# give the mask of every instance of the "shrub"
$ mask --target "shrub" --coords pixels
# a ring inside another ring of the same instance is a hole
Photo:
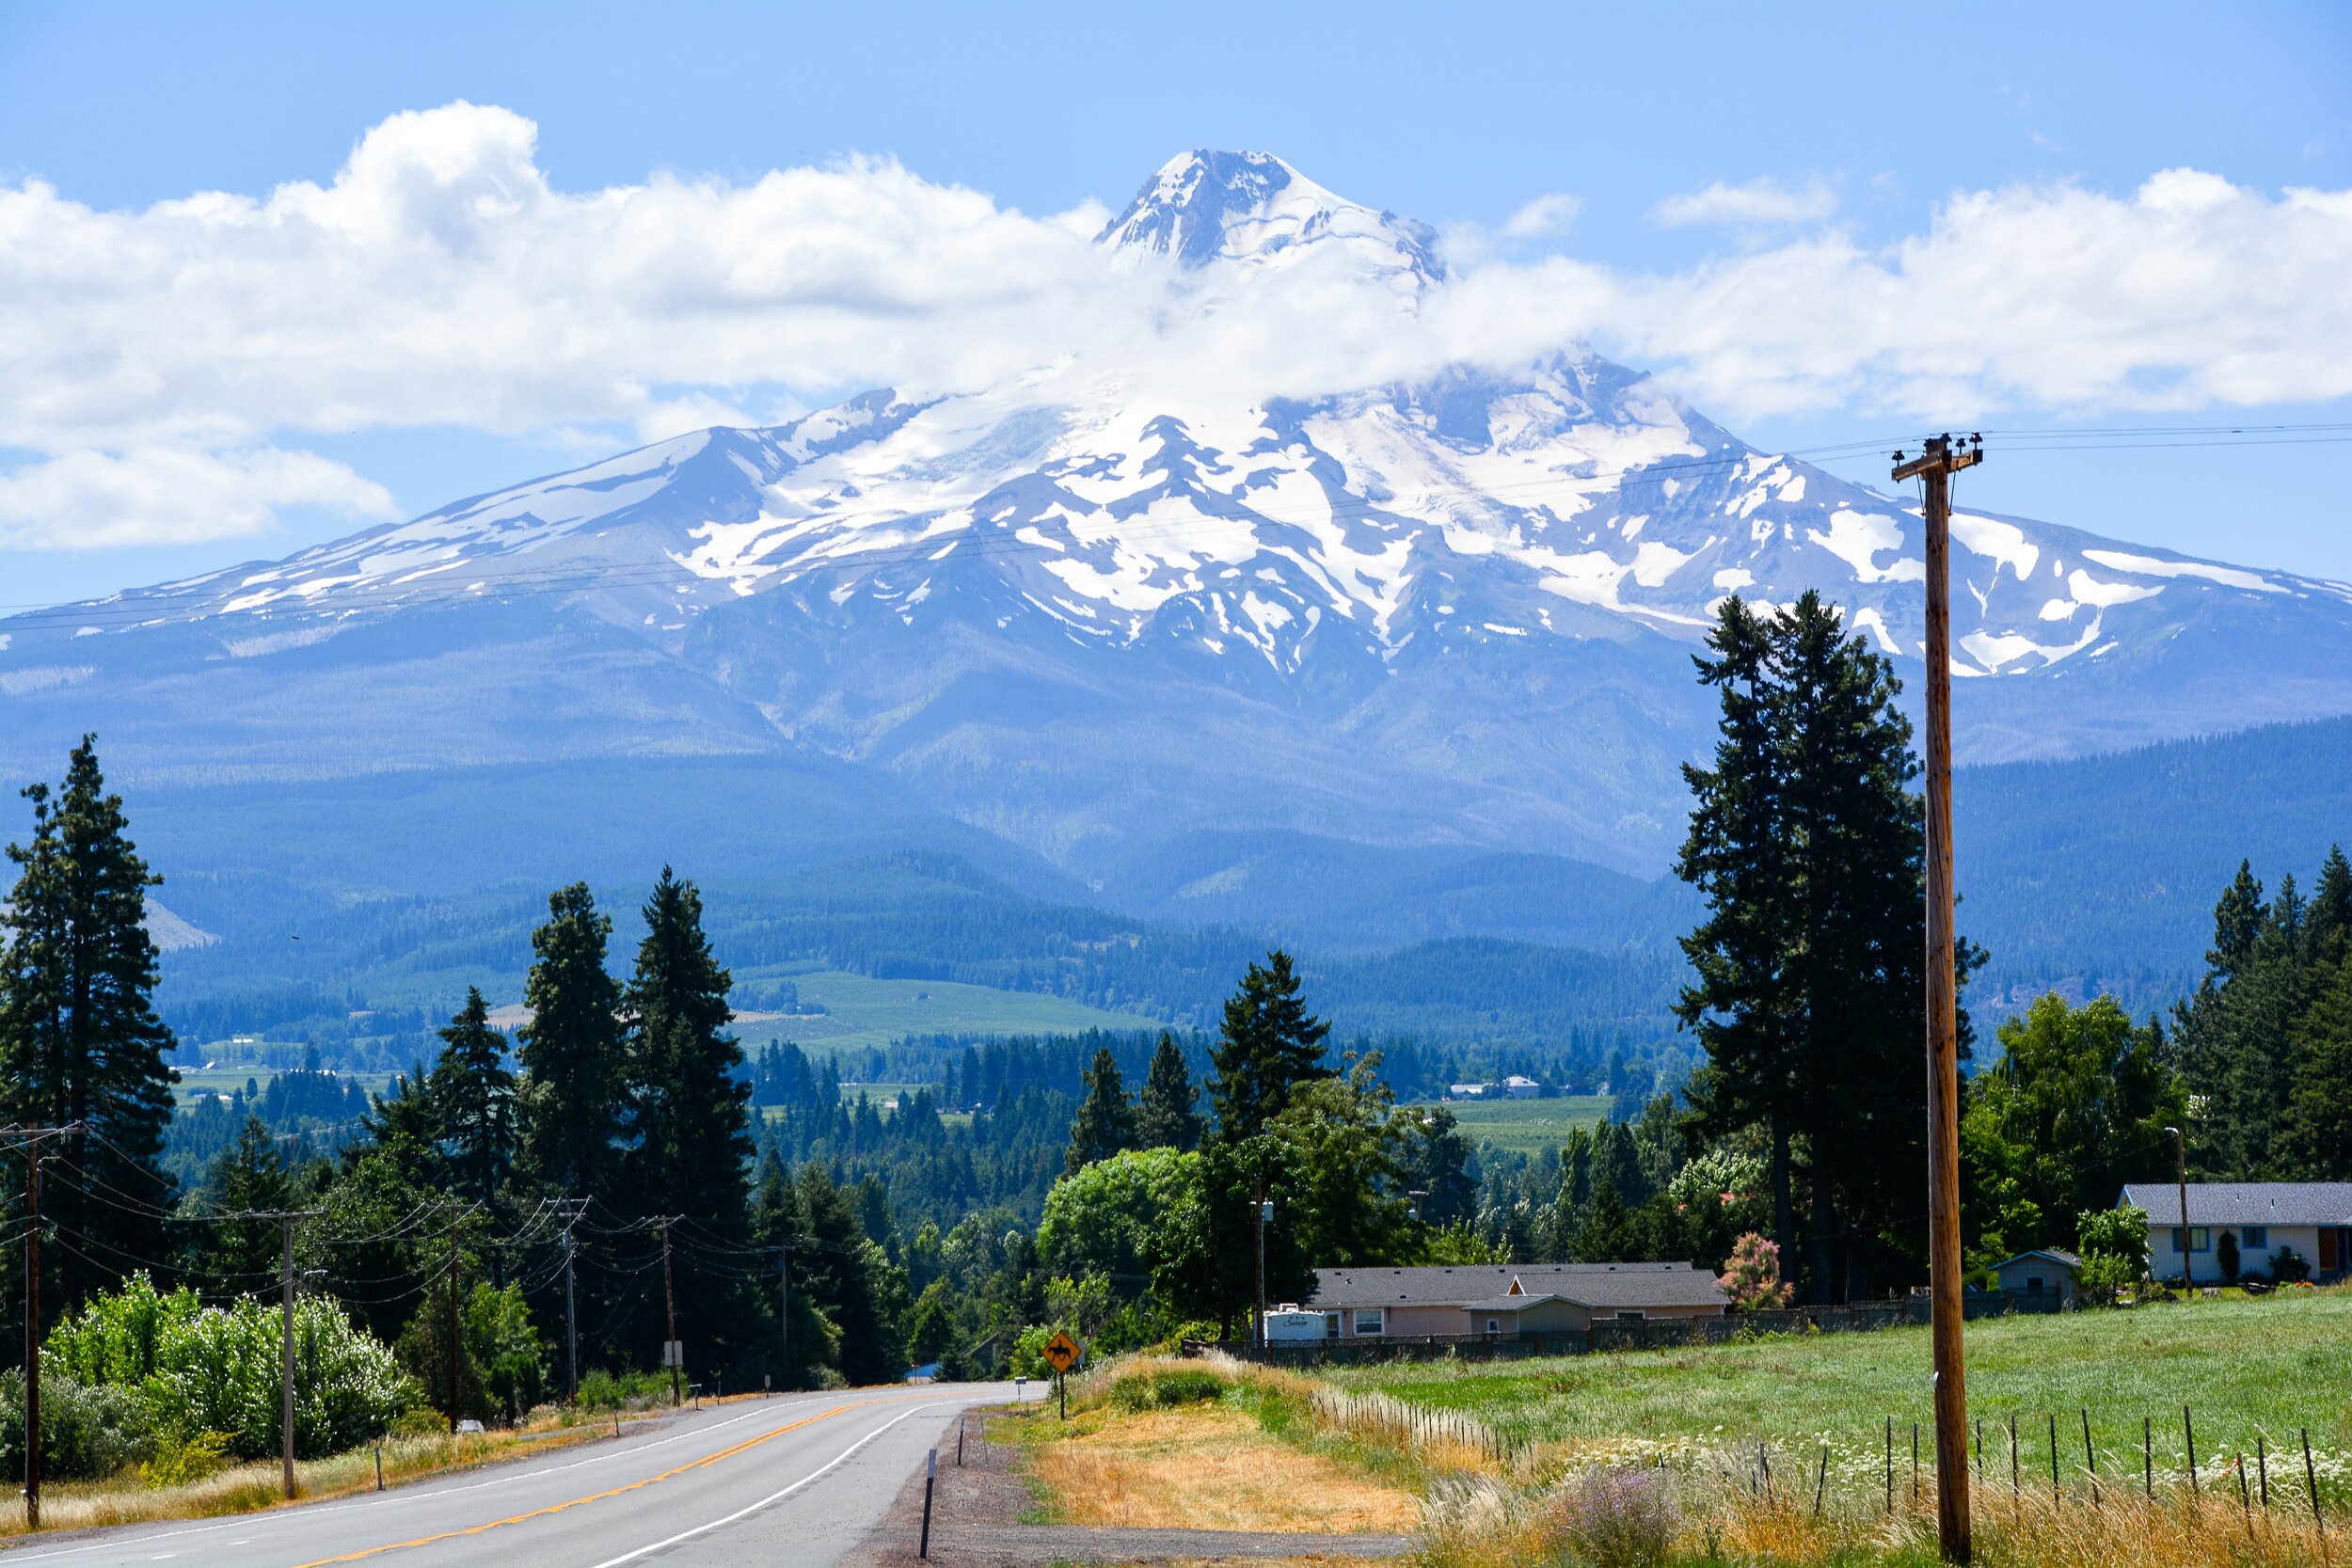
[[[2112,1305],[2122,1291],[2138,1283],[2140,1276],[2139,1267],[2128,1259],[2112,1253],[2093,1251],[2085,1255],[2077,1277],[2078,1288],[2084,1299],[2103,1305]]]
[[[2149,1237],[2146,1211],[2129,1205],[2108,1210],[2081,1211],[2077,1216],[2077,1250],[2087,1258],[2093,1253],[2121,1257],[2133,1265],[2132,1278],[2137,1279],[2147,1270]]]
[[[1219,1400],[1225,1392],[1225,1381],[1206,1370],[1178,1370],[1123,1375],[1114,1382],[1109,1392],[1110,1401],[1120,1409],[1133,1412]]]
[[[226,1307],[204,1307],[189,1289],[160,1294],[141,1273],[117,1291],[98,1296],[57,1325],[43,1351],[44,1395],[52,1378],[101,1389],[137,1407],[135,1449],[139,1453],[167,1441],[183,1444],[206,1433],[225,1433],[231,1455],[247,1460],[275,1454],[280,1442],[283,1324],[279,1307],[248,1296]],[[332,1299],[310,1296],[297,1301],[294,1315],[295,1450],[301,1458],[324,1457],[380,1435],[414,1394],[387,1348],[353,1324]],[[52,1420],[44,1398],[44,1428]],[[126,1451],[116,1466],[137,1455]]]
[[[2290,1247],[2282,1245],[2270,1260],[2271,1278],[2278,1284],[2300,1283],[2311,1279],[2311,1264]]]
[[[2235,1231],[2224,1228],[2219,1232],[2216,1246],[2217,1259],[2222,1281],[2228,1283],[2235,1281],[2241,1273],[2242,1258]]]
[[[1665,1471],[1659,1469],[1594,1470],[1567,1486],[1555,1502],[1550,1521],[1551,1534],[1597,1568],[1650,1568],[1666,1560],[1676,1531],[1676,1512]]]
[[[141,1468],[144,1481],[150,1488],[162,1489],[189,1484],[208,1480],[229,1466],[230,1439],[227,1433],[210,1432],[198,1433],[183,1439],[168,1436],[158,1443],[154,1453]]]
[[[1718,1282],[1737,1310],[1776,1309],[1788,1306],[1791,1289],[1781,1281],[1779,1253],[1776,1243],[1757,1233],[1748,1232],[1740,1237]]]
[[[120,1387],[86,1384],[60,1371],[45,1355],[41,1391],[44,1472],[58,1481],[102,1479],[128,1468],[152,1448],[155,1433],[148,1411],[134,1391]],[[24,1377],[20,1370],[0,1371],[0,1473],[23,1474],[24,1449]]]

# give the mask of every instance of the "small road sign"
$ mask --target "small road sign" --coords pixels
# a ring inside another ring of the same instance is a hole
[[[1065,1373],[1077,1364],[1083,1354],[1082,1347],[1066,1333],[1057,1333],[1042,1347],[1043,1357],[1056,1371]]]

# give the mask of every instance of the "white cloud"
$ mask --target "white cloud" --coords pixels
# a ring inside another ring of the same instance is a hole
[[[37,454],[0,481],[0,538],[57,544],[211,537],[265,528],[277,507],[307,504],[383,516],[389,499],[349,468],[298,450],[309,434],[450,425],[595,444],[617,428],[654,437],[701,423],[775,420],[817,399],[876,385],[923,391],[976,388],[1049,368],[1224,402],[1361,387],[1464,360],[1503,367],[1586,343],[1651,370],[1724,417],[1839,407],[1969,420],[2000,407],[2097,412],[2328,399],[2352,389],[2352,192],[2260,192],[2197,170],[2166,170],[2125,196],[2046,184],[1953,194],[1921,233],[1875,250],[1836,231],[1807,233],[1667,273],[1625,272],[1556,254],[1532,261],[1461,245],[1454,280],[1416,297],[1394,278],[1368,279],[1337,245],[1228,277],[1107,264],[1089,241],[1107,214],[1098,204],[1037,217],[877,159],[774,171],[748,183],[673,178],[576,193],[553,189],[535,164],[535,126],[505,109],[462,104],[390,118],[366,134],[330,184],[289,183],[260,197],[210,192],[136,211],[96,211],[37,181],[0,189],[0,445]],[[1676,198],[1659,212],[1749,227],[1827,214],[1832,194],[1756,183]],[[1506,239],[1559,232],[1575,215],[1572,198],[1533,199],[1503,226]]]
[[[1679,194],[1661,200],[1653,208],[1653,217],[1669,226],[1709,224],[1759,227],[1818,222],[1832,215],[1838,206],[1836,196],[1827,182],[1818,178],[1794,190],[1764,176],[1735,186],[1717,182],[1696,192]]]
[[[0,473],[0,546],[18,548],[87,548],[132,545],[187,544],[248,534],[267,527],[278,507],[313,506],[351,517],[383,519],[399,515],[389,492],[339,463],[307,452],[265,449],[221,455],[183,449],[149,448],[118,454],[78,450]]]
[[[1530,239],[1566,232],[1582,208],[1579,198],[1565,193],[1553,193],[1535,198],[1513,213],[1502,226],[1502,232],[1508,238]]]

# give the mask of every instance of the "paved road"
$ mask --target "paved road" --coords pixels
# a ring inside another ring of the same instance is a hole
[[[1011,1397],[1006,1385],[940,1385],[789,1396],[723,1405],[535,1459],[388,1491],[223,1520],[130,1527],[24,1543],[0,1555],[4,1567],[99,1568],[173,1561],[213,1568],[315,1568],[356,1561],[397,1568],[603,1568],[659,1563],[668,1568],[822,1568],[865,1536],[961,1409]]]

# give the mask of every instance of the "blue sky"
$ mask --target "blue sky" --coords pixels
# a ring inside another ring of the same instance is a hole
[[[565,196],[641,184],[657,172],[750,188],[767,173],[862,154],[893,161],[928,186],[964,186],[1033,219],[1124,199],[1169,153],[1193,146],[1267,149],[1343,196],[1432,221],[1468,250],[1486,245],[1525,269],[1554,253],[1619,282],[1658,312],[1608,349],[1676,378],[1698,404],[1754,440],[1792,449],[1918,431],[1940,409],[1931,372],[1874,361],[1795,388],[1738,381],[1711,343],[1742,325],[1694,322],[1705,282],[1806,251],[1823,232],[1875,259],[1935,230],[1939,211],[1963,193],[2035,192],[2028,218],[2066,232],[2069,190],[2106,199],[2116,218],[2160,170],[2196,169],[2238,190],[2240,242],[2180,264],[2214,270],[2235,315],[2152,366],[2121,363],[2082,378],[2017,346],[1949,397],[1948,415],[1999,428],[2352,421],[2352,400],[2326,369],[2343,316],[2314,298],[2339,240],[2332,213],[2292,213],[2285,192],[2352,190],[2352,7],[1687,8],[1493,7],[538,7],[0,6],[0,188],[53,187],[57,200],[103,216],[218,190],[263,200],[289,181],[332,185],[360,139],[391,117],[467,100],[535,124],[527,162]],[[309,419],[272,400],[205,387],[179,401],[142,385],[136,413],[107,406],[115,384],[74,368],[109,335],[171,331],[131,305],[87,316],[50,310],[71,338],[13,375],[33,389],[0,428],[0,602],[45,602],[268,554],[628,444],[655,420],[542,384],[437,420],[414,401],[320,385],[351,417]],[[2235,561],[2352,578],[2352,532],[2338,495],[2341,444],[2004,454],[1996,445],[1971,501]],[[862,366],[844,346],[816,373],[646,370],[662,409],[703,396],[757,413],[850,384]],[[179,494],[156,452],[186,457],[186,492],[213,498],[205,526],[98,529],[104,498]],[[2312,363],[2250,342],[2265,309],[2299,323]],[[1954,309],[2029,308],[1979,277],[1950,294]],[[1509,239],[1513,216],[1548,196],[1573,219]],[[0,246],[61,246],[62,228],[0,227]],[[1668,222],[1666,203],[1724,186],[1700,221]],[[1770,324],[1757,353],[1799,356],[1815,343]],[[137,266],[102,252],[95,272],[135,291]],[[141,244],[89,222],[72,230],[95,246]],[[139,360],[123,385],[189,376]],[[1739,222],[1741,191],[1783,214]],[[1901,296],[1915,309],[1940,301],[1926,284]],[[2214,374],[2185,372],[2209,340]],[[1835,311],[1814,331],[1834,349]],[[2034,246],[2022,218],[2007,243]]]

